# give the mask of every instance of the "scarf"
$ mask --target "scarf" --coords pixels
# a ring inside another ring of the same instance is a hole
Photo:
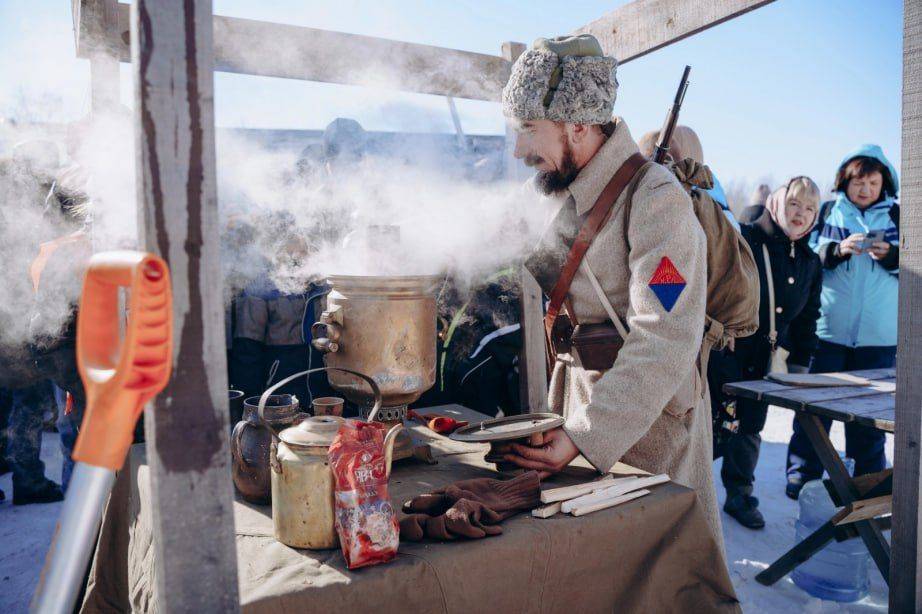
[[[796,241],[810,233],[817,222],[818,213],[815,212],[813,218],[796,236],[792,235],[787,215],[786,204],[787,198],[787,187],[781,187],[770,194],[765,205],[774,221],[788,236],[792,241]]]

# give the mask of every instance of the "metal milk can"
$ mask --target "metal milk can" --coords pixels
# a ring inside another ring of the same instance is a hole
[[[273,442],[270,454],[272,502],[272,514],[275,536],[278,541],[294,548],[326,549],[338,547],[338,539],[334,527],[333,476],[328,461],[328,449],[344,420],[334,415],[307,418],[297,426],[286,429],[279,434],[279,443]]]

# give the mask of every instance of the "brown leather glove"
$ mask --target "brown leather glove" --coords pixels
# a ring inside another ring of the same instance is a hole
[[[500,480],[489,478],[478,478],[460,481],[427,494],[418,496],[403,504],[404,513],[423,513],[434,517],[443,514],[458,501],[462,499],[483,503],[487,507],[506,518],[521,510],[532,509],[538,504],[540,496],[540,484],[537,472],[531,471],[509,480]]]
[[[403,511],[409,515],[401,521],[401,536],[410,541],[418,541],[425,537],[434,539],[449,540],[457,537],[478,538],[499,534],[503,531],[496,524],[520,511],[532,509],[538,504],[540,496],[539,480],[537,472],[528,472],[509,480],[499,480],[488,478],[479,478],[460,481],[431,493],[418,496],[404,504]]]
[[[418,513],[404,517],[400,522],[400,537],[409,541],[419,541],[426,537],[431,539],[448,541],[458,538],[478,539],[491,535],[502,534],[502,528],[496,524],[501,521],[500,514],[486,507],[483,503],[462,499],[440,515],[434,516]]]

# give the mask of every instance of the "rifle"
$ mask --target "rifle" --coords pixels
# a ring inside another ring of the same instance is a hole
[[[662,164],[669,149],[669,144],[673,134],[689,83],[688,79],[691,67],[686,65],[677,91],[672,105],[667,113],[666,119],[660,132],[660,137],[655,147],[652,161]]]

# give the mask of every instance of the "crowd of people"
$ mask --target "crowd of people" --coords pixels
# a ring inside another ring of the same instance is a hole
[[[725,212],[751,249],[761,284],[758,331],[712,354],[707,375],[714,420],[714,457],[722,457],[720,476],[726,489],[725,512],[747,528],[758,529],[765,525],[755,493],[755,474],[768,407],[756,401],[729,398],[721,391],[726,383],[761,378],[774,371],[813,373],[887,367],[895,365],[899,248],[898,173],[877,145],[865,145],[846,155],[834,174],[833,198],[824,202],[816,181],[797,175],[774,189],[760,185],[747,206],[734,215],[722,186],[711,169],[711,186],[701,190]],[[83,395],[74,360],[74,317],[69,318],[53,339],[35,332],[27,344],[4,347],[0,396],[0,472],[13,471],[13,503],[19,504],[60,501],[73,463],[66,462],[59,483],[46,477],[39,455],[45,413],[54,412],[65,459],[69,459],[82,416]],[[461,293],[447,280],[439,299],[438,379],[435,387],[419,402],[426,406],[456,401],[491,415],[519,413],[518,355],[522,343],[515,269],[509,268],[487,279],[475,293]],[[321,364],[321,357],[310,347],[310,328],[320,314],[329,286],[317,280],[295,293],[282,292],[262,275],[235,293],[227,314],[229,383],[251,397],[289,374]],[[53,143],[33,142],[17,147],[0,166],[8,194],[33,194],[34,205],[55,232],[30,237],[31,262],[21,273],[31,278],[32,293],[21,312],[37,331],[61,284],[72,283],[74,266],[88,258],[89,202],[77,191],[65,188],[60,178],[79,175],[79,169],[60,166]],[[321,144],[303,155],[297,172],[333,172],[333,166],[351,163],[363,155],[365,133],[355,121],[338,119],[329,127]],[[787,456],[787,495],[795,500],[804,484],[821,476],[823,467],[795,419]],[[886,464],[883,433],[860,425],[846,424],[846,455],[855,461],[855,475],[880,471]],[[679,125],[669,146],[673,161],[689,158],[704,165],[702,144],[693,130]],[[259,240],[257,226],[239,218],[231,218],[224,229],[237,247]],[[287,390],[309,403],[312,396],[333,394],[323,376],[290,384]],[[294,235],[279,243],[281,252],[305,255],[310,250]],[[640,150],[649,157],[660,134],[652,131],[639,140]]]
[[[896,354],[899,257],[899,231],[898,178],[896,170],[877,145],[865,145],[846,155],[835,173],[834,199],[823,202],[817,184],[808,177],[796,176],[763,198],[764,192],[740,214],[741,232],[751,248],[759,270],[761,285],[759,330],[718,353],[711,360],[709,381],[714,413],[733,416],[734,431],[723,441],[721,478],[728,494],[723,509],[743,526],[757,530],[766,524],[753,491],[761,438],[768,407],[752,400],[727,398],[721,390],[724,383],[761,378],[773,371],[820,373],[894,367]],[[806,482],[820,478],[823,472],[818,456],[795,418],[787,456],[787,496],[795,500]],[[855,461],[855,476],[885,469],[884,432],[861,425],[845,424],[846,456]],[[832,421],[824,418],[823,425],[828,430]],[[718,419],[717,428],[726,423]]]

